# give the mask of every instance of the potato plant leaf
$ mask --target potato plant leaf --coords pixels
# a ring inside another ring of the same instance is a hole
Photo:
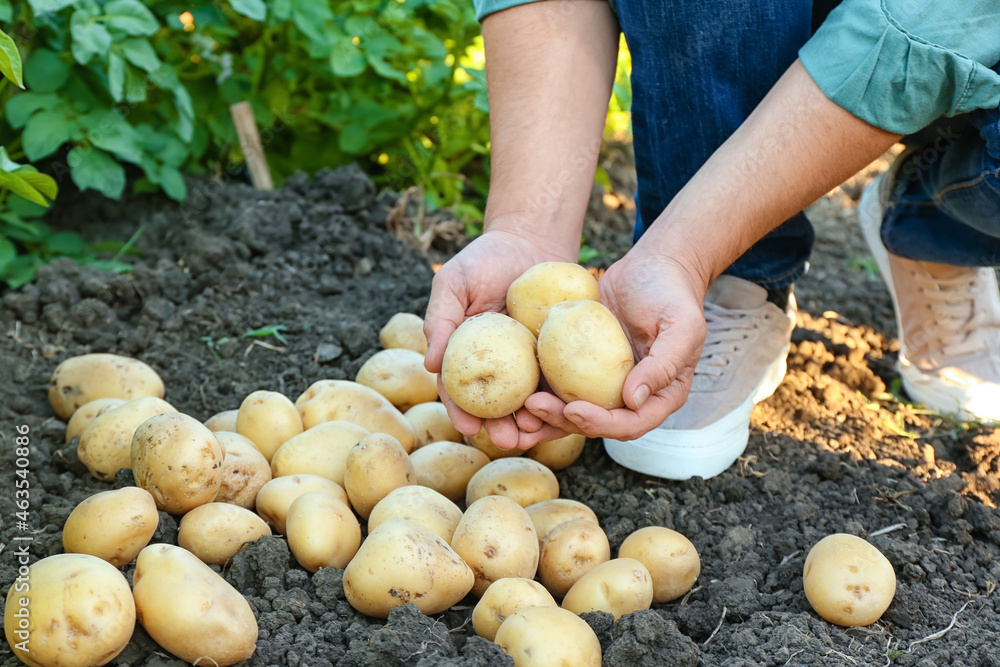
[[[22,65],[20,55],[15,41],[0,29],[0,72],[7,78],[13,81],[18,87],[23,88]]]

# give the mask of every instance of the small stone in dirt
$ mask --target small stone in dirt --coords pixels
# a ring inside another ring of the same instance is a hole
[[[314,356],[314,361],[318,364],[324,364],[332,362],[338,358],[343,354],[343,348],[333,343],[322,343],[317,346]]]
[[[318,291],[322,296],[330,296],[342,293],[343,289],[341,282],[336,276],[330,275],[329,274],[323,276],[320,280]]]
[[[699,664],[700,652],[696,644],[678,630],[677,624],[672,621],[668,621],[652,610],[641,610],[623,616],[615,626],[613,632],[614,641],[606,651],[603,663],[606,667],[659,667],[665,665],[676,667],[694,667]]]

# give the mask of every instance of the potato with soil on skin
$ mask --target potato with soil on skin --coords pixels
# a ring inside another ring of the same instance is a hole
[[[303,432],[303,424],[297,409],[290,399],[278,392],[266,391],[255,391],[246,397],[240,407],[237,415],[236,432],[250,439],[269,462],[278,448],[291,438]]]
[[[578,400],[588,401],[608,410],[624,407],[622,392],[625,379],[635,363],[632,348],[621,326],[610,310],[597,301],[575,301],[557,304],[550,309],[538,339],[538,358],[542,373],[550,387],[559,398],[568,403]]]
[[[576,519],[557,525],[542,541],[538,571],[540,581],[554,597],[563,597],[580,578],[595,567],[610,560],[611,555],[608,538],[600,527],[587,519]]]
[[[131,443],[135,432],[142,423],[155,416],[167,413],[176,413],[176,409],[165,401],[155,397],[143,397],[109,410],[93,420],[81,435],[77,453],[79,459],[88,469],[93,476],[107,482],[113,481],[118,470],[122,468],[131,469]]]
[[[602,667],[602,651],[600,642],[593,629],[580,617],[561,608],[537,606],[521,609],[505,620],[496,633],[495,641],[514,661],[515,667]]]
[[[437,400],[438,395],[436,374],[431,373],[424,368],[424,355],[405,349],[385,349],[377,352],[362,365],[355,378],[356,382],[374,389],[384,396],[400,411],[405,411],[418,404]]]
[[[565,469],[577,460],[583,452],[586,442],[586,436],[578,434],[571,434],[562,438],[538,444],[527,450],[526,454],[529,459],[537,461],[551,470],[556,471]]]
[[[166,413],[147,420],[136,429],[131,448],[132,468],[136,485],[151,493],[159,509],[172,514],[183,514],[201,505],[214,501],[221,486],[224,451],[219,439],[199,421],[180,413]]]
[[[100,492],[87,498],[75,507],[67,519],[63,528],[62,539],[65,552],[89,554],[107,561],[116,567],[121,567],[131,562],[148,543],[158,527],[159,517],[155,502],[149,492],[136,487],[125,487],[120,489]]]
[[[498,418],[513,414],[537,388],[540,377],[539,365],[536,356],[536,343],[533,333],[515,320],[499,313],[489,312],[470,317],[450,337],[442,362],[441,379],[446,392],[459,408],[472,415],[482,418]]]
[[[60,363],[50,379],[48,396],[51,404],[59,418],[66,422],[81,407],[94,400],[104,398],[119,398],[129,400],[150,396],[163,399],[165,391],[164,383],[158,374],[148,365],[135,359],[108,353],[95,353],[73,357]]]
[[[600,293],[597,280],[588,270],[578,264],[555,262],[546,262],[531,267],[511,284],[506,295],[506,304],[509,315],[527,328],[537,337],[551,307],[561,302],[584,300],[600,301]]]
[[[557,498],[533,504],[524,509],[532,521],[539,539],[540,544],[549,533],[557,526],[563,523],[577,519],[585,519],[599,526],[598,517],[587,505],[574,500]]]
[[[104,398],[91,401],[78,409],[68,421],[66,429],[65,442],[69,442],[75,437],[81,436],[85,429],[99,416],[110,410],[125,404],[129,400],[118,398]]]
[[[125,648],[132,636],[136,619],[136,609],[128,582],[121,572],[105,560],[86,554],[60,554],[44,558],[31,565],[26,576],[14,582],[7,595],[4,616],[5,636],[12,652],[29,667],[97,667],[111,661]]]
[[[648,609],[652,603],[653,593],[652,580],[648,570],[640,561],[630,558],[617,558],[598,565],[585,574],[572,586],[563,599],[562,607],[578,615],[589,611],[604,611],[613,615],[616,622],[622,615],[642,609]]]
[[[369,435],[369,431],[358,425],[347,421],[328,421],[320,424],[290,439],[277,450],[271,460],[271,472],[273,477],[280,477],[300,473],[321,475],[340,485],[344,485],[344,476],[348,454],[353,446]]]
[[[217,432],[223,431],[236,433],[237,418],[239,411],[238,409],[232,409],[217,413],[212,416],[203,423],[210,431]]]
[[[424,486],[413,485],[394,489],[374,507],[368,519],[368,533],[372,532],[379,524],[392,519],[405,519],[421,525],[442,537],[449,544],[462,517],[462,511],[456,504],[438,492]]]
[[[408,313],[397,313],[390,318],[380,331],[379,338],[384,349],[406,349],[422,354],[426,353],[428,344],[423,329],[424,320],[416,315]]]
[[[146,631],[163,649],[192,664],[212,664],[224,667],[247,660],[254,652],[258,635],[258,626],[252,610],[244,597],[224,579],[194,555],[180,547],[164,544],[147,546],[139,555],[133,577],[133,591],[138,619]]]
[[[342,486],[324,477],[308,474],[297,474],[273,479],[261,488],[256,498],[256,511],[277,533],[286,534],[287,513],[293,502],[302,495],[312,492],[327,493],[345,504],[349,504],[348,497]]]
[[[405,412],[404,416],[413,427],[417,436],[417,440],[414,451],[433,442],[449,441],[463,444],[463,435],[455,428],[448,415],[446,407],[441,402],[427,402],[414,405]]]
[[[263,536],[272,534],[266,522],[253,512],[235,505],[217,502],[212,502],[197,507],[186,513],[180,521],[178,533],[178,545],[192,553],[205,563],[223,566],[248,543],[256,541]]]
[[[472,623],[477,635],[492,642],[501,624],[515,612],[528,607],[554,607],[558,606],[550,593],[538,582],[524,578],[508,578],[495,581],[487,589],[475,607],[472,616]]]
[[[619,549],[619,558],[633,558],[643,563],[649,571],[653,584],[654,594],[653,601],[657,603],[667,602],[681,597],[692,588],[700,573],[701,567],[698,551],[688,538],[681,534],[668,528],[657,526],[651,526],[635,531],[626,538]]]
[[[833,534],[822,539],[813,546],[806,558],[803,573],[803,588],[809,603],[820,616],[829,622],[845,627],[870,625],[878,620],[892,602],[896,588],[896,576],[891,563],[878,549],[862,538],[847,534]]]
[[[360,524],[348,505],[328,493],[310,492],[297,497],[288,509],[286,520],[287,539],[290,550],[300,565],[311,572],[315,572],[324,567],[345,568],[357,552],[362,540]]]
[[[480,498],[491,495],[499,495],[511,498],[524,508],[537,503],[558,498],[559,494],[559,484],[553,472],[538,462],[523,457],[493,460],[473,475],[468,484],[466,494],[466,504],[470,505]]]
[[[494,443],[484,427],[476,435],[463,437],[468,445],[477,449],[487,455],[490,460],[505,458],[519,457],[525,454],[526,450],[520,449],[516,447],[508,449],[501,448]]]
[[[476,596],[482,596],[490,585],[497,580],[510,577],[533,578],[537,569],[539,557],[539,545],[533,525],[523,508],[510,498],[503,496],[487,496],[469,505],[460,522],[450,544],[472,569],[475,574],[475,584],[472,591]]]
[[[250,510],[254,509],[257,493],[272,478],[271,467],[263,455],[249,439],[234,432],[222,431],[214,431],[225,452],[222,467],[222,482],[215,501],[235,505]]]
[[[441,537],[424,527],[403,519],[393,519],[383,523],[367,537],[356,555],[347,566],[343,575],[343,585],[346,598],[353,608],[362,613],[373,617],[386,618],[392,608],[412,602],[425,614],[435,614],[446,610],[464,598],[472,587],[475,579],[472,569]]]
[[[347,458],[344,479],[344,487],[353,508],[362,518],[367,519],[375,506],[393,490],[402,487],[416,484],[416,474],[406,452],[396,439],[386,434],[378,433],[367,436],[351,448]]]
[[[433,489],[455,503],[464,499],[469,481],[475,473],[487,464],[490,460],[487,455],[476,449],[466,445],[447,441],[442,441],[429,444],[413,452],[410,456],[410,461],[414,468],[418,485]]]
[[[320,380],[309,387],[296,401],[305,429],[309,430],[318,424],[329,421],[347,421],[358,425],[373,433],[385,433],[397,439],[408,454],[416,444],[416,435],[411,425],[387,399],[376,391],[355,382],[335,380]]]

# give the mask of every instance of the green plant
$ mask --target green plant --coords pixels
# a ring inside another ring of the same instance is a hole
[[[241,337],[248,338],[262,338],[272,336],[284,345],[288,345],[288,341],[281,333],[288,330],[287,326],[279,324],[265,326],[258,329],[243,333]]]

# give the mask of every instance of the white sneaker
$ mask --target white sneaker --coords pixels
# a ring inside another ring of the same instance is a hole
[[[859,215],[864,234],[893,300],[899,334],[900,348],[897,367],[904,387],[911,399],[929,408],[967,420],[1000,421],[1000,291],[994,269],[957,267],[910,260],[890,254],[882,243],[880,233],[892,183],[892,171],[878,176],[866,189],[859,204]]]
[[[707,479],[716,476],[733,464],[744,451],[748,442],[750,417],[754,405],[772,394],[784,376],[795,316],[794,297],[790,296],[788,312],[767,301],[767,290],[753,283],[733,276],[720,276],[709,289],[705,301],[707,337],[687,402],[658,428],[633,441],[604,440],[606,450],[617,463],[636,471],[664,478],[682,480],[697,476]]]

